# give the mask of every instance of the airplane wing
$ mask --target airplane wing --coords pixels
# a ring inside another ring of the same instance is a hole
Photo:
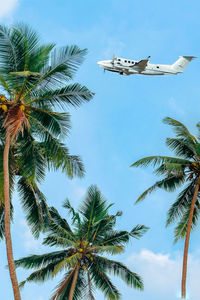
[[[149,57],[146,59],[140,60],[139,62],[135,63],[133,67],[136,67],[140,69],[140,71],[143,71],[146,67],[150,57]]]

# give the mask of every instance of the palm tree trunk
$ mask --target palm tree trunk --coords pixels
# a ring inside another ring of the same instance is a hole
[[[187,268],[188,252],[190,235],[192,223],[194,212],[194,210],[198,194],[200,185],[200,175],[197,180],[197,181],[193,197],[190,209],[189,217],[187,226],[185,242],[184,251],[183,261],[182,274],[182,284],[181,297],[185,299],[186,297],[186,282]]]
[[[3,162],[4,182],[4,200],[5,214],[4,218],[5,226],[5,234],[6,246],[8,263],[10,275],[11,280],[13,289],[14,295],[15,300],[21,300],[21,299],[17,278],[15,268],[14,260],[13,256],[12,243],[10,229],[10,205],[9,188],[10,190],[9,181],[9,162],[8,164],[9,159],[10,139],[9,135],[7,134],[6,133],[5,149],[4,147],[3,158]]]
[[[72,300],[73,298],[74,292],[76,285],[77,280],[80,267],[80,262],[79,264],[76,268],[74,274],[72,283],[69,295],[69,300]]]

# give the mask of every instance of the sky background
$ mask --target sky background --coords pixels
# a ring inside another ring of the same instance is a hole
[[[129,167],[134,161],[145,156],[156,155],[171,155],[165,144],[165,138],[174,136],[171,128],[161,122],[166,115],[184,123],[193,133],[197,133],[195,125],[200,121],[199,104],[200,87],[199,82],[199,58],[193,61],[183,74],[175,76],[121,76],[115,73],[103,72],[96,63],[100,60],[110,59],[113,53],[118,56],[139,60],[151,55],[151,63],[172,64],[181,55],[192,55],[200,57],[200,20],[199,15],[200,1],[162,1],[104,0],[98,1],[88,0],[82,1],[54,0],[0,0],[0,23],[9,25],[19,21],[27,22],[40,32],[42,40],[46,42],[55,42],[58,46],[76,44],[81,48],[88,48],[88,56],[78,72],[75,81],[85,85],[96,94],[93,100],[77,109],[70,110],[72,117],[72,128],[70,136],[66,142],[71,154],[76,154],[82,157],[86,170],[86,178],[69,180],[61,173],[49,173],[42,188],[50,205],[56,206],[63,216],[67,217],[62,207],[63,200],[68,197],[75,208],[79,205],[89,185],[96,184],[111,204],[115,203],[111,211],[123,210],[123,216],[118,219],[119,228],[129,230],[137,224],[143,224],[151,228],[141,240],[133,240],[124,254],[116,258],[127,264],[131,269],[141,275],[144,280],[145,289],[142,293],[129,288],[121,281],[115,278],[114,281],[121,291],[123,300],[176,300],[180,294],[181,263],[183,248],[183,241],[173,245],[173,226],[165,229],[166,212],[175,199],[177,193],[169,193],[159,190],[151,195],[142,203],[134,205],[135,199],[157,179],[152,174],[152,168],[144,169],[133,169]],[[48,248],[41,245],[41,239],[35,241],[29,231],[16,194],[14,198],[15,212],[15,220],[12,231],[15,258],[48,252]],[[198,300],[200,292],[199,278],[200,274],[200,246],[199,237],[200,231],[197,227],[191,236],[188,281],[188,299]],[[57,278],[42,285],[28,284],[22,292],[22,300],[44,300],[49,299],[53,289],[61,278]],[[1,300],[13,300],[8,271],[5,267],[6,263],[5,246],[3,241],[0,245],[0,255]],[[19,281],[23,280],[30,272],[18,269]],[[101,293],[96,293],[96,300],[105,299]]]

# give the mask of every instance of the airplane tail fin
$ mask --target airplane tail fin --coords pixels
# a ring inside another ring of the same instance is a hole
[[[173,64],[171,65],[174,71],[182,73],[193,59],[196,57],[193,56],[180,56],[178,60]]]

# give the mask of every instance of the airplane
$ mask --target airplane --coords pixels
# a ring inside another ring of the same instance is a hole
[[[134,74],[149,75],[175,75],[179,73],[183,73],[186,68],[191,61],[197,57],[191,56],[180,56],[178,60],[173,64],[169,65],[159,64],[153,64],[149,62],[150,60],[150,56],[149,56],[145,59],[139,60],[141,61],[136,61],[128,59],[115,57],[114,54],[111,60],[106,60],[97,62],[97,64],[105,70],[112,72],[116,72],[120,74],[121,75],[130,75]]]

